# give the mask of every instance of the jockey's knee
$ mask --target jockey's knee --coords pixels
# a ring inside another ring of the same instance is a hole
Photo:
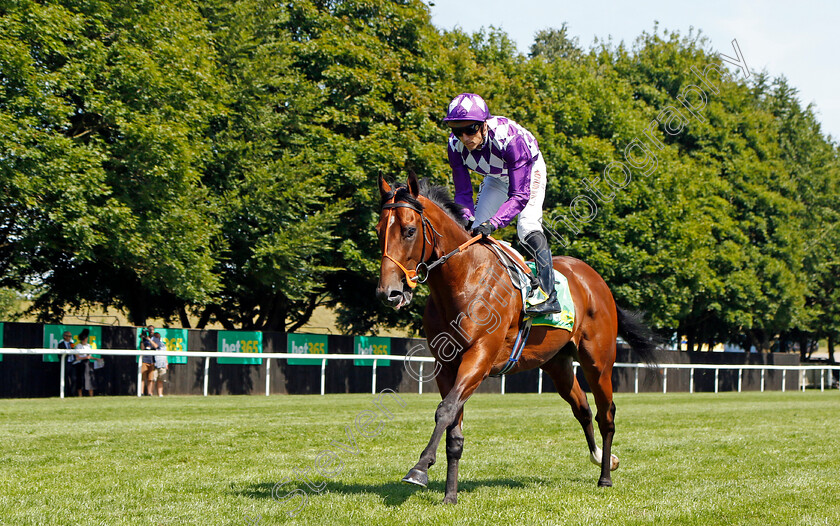
[[[533,227],[525,227],[521,221],[517,225],[517,235],[520,242],[523,246],[527,246],[526,242],[526,238],[530,235],[535,232],[544,232],[541,228],[534,229]]]

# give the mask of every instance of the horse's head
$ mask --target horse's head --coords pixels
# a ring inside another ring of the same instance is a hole
[[[434,245],[433,232],[423,214],[424,207],[419,200],[419,183],[415,175],[411,173],[405,186],[399,185],[392,188],[380,174],[379,184],[382,206],[380,219],[376,227],[382,253],[382,257],[379,283],[377,289],[377,297],[387,305],[397,309],[409,303],[413,296],[413,289],[418,282],[417,267],[430,255]]]

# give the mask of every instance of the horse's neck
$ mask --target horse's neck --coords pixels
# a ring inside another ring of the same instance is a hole
[[[440,306],[456,303],[470,302],[480,291],[470,278],[475,270],[489,267],[495,257],[489,249],[477,242],[465,248],[441,265],[433,269],[430,273],[429,281],[430,291],[436,302]],[[440,235],[437,239],[434,257],[439,258],[448,254],[470,239],[471,237],[462,227],[437,205],[426,206],[428,217]]]
[[[440,257],[452,251],[462,244],[470,239],[469,234],[453,219],[435,203],[427,200],[424,204],[425,212],[435,230],[439,235],[431,234],[436,238],[435,247],[436,257]]]

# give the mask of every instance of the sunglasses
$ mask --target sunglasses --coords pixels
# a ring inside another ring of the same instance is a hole
[[[452,127],[451,130],[455,137],[459,137],[464,134],[472,136],[479,132],[482,127],[483,123],[481,122],[478,122],[462,127]]]

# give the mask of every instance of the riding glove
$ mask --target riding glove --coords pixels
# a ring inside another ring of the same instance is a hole
[[[497,229],[490,220],[486,220],[477,227],[472,230],[472,236],[481,235],[486,237],[493,233]]]

